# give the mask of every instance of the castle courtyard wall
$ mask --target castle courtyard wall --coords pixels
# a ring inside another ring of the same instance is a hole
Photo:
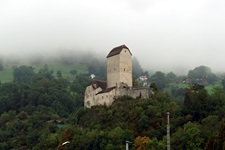
[[[121,89],[117,89],[118,96],[124,96],[126,95],[131,97],[135,99],[137,98],[144,99],[150,98],[152,94],[150,89],[144,88],[139,89],[141,88],[123,88]]]

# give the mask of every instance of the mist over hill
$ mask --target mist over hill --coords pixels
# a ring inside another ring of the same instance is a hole
[[[81,64],[87,65],[88,64],[95,65],[95,66],[99,64],[99,61],[103,66],[105,62],[106,64],[106,57],[108,53],[106,52],[101,52],[90,50],[80,50],[64,49],[60,49],[60,50],[53,52],[50,51],[45,53],[41,52],[33,52],[29,53],[13,54],[14,53],[8,54],[4,54],[0,55],[0,64],[9,65],[34,65],[47,64],[53,61],[57,61],[58,62],[66,65]],[[137,57],[133,54],[133,66],[136,71],[139,67],[140,69],[134,74],[139,75],[145,71],[147,71],[151,74],[153,74],[158,71],[160,71],[166,73],[172,72],[178,75],[187,75],[189,71],[199,66],[205,66],[209,67],[212,71],[213,72],[221,76],[223,76],[225,73],[222,68],[218,69],[219,68],[213,68],[209,66],[203,64],[196,66],[185,64],[178,64],[174,66],[171,64],[166,63],[162,65],[161,63],[155,62],[147,63],[143,62],[142,58],[141,57]]]
[[[225,87],[225,79],[221,80],[209,67],[205,66],[196,67],[190,70],[186,76],[178,76],[172,72],[166,73],[161,71],[151,72],[146,71],[139,62],[138,58],[133,57],[133,87],[151,88],[154,92],[151,98],[145,99],[133,98],[126,96],[118,98],[110,107],[102,106],[94,106],[90,109],[84,108],[84,93],[91,80],[90,75],[95,74],[97,80],[106,80],[106,58],[101,54],[69,51],[63,50],[60,54],[46,55],[37,54],[20,56],[2,57],[0,60],[0,90],[0,132],[2,136],[0,138],[0,149],[5,150],[16,148],[23,149],[63,149],[67,150],[80,149],[124,149],[124,141],[128,140],[135,144],[130,146],[136,149],[140,147],[144,147],[148,149],[166,149],[166,112],[169,111],[171,116],[171,146],[175,149],[201,149],[205,148],[211,150],[211,145],[214,145],[221,149],[224,129],[225,99],[224,91]],[[70,141],[70,144],[61,147],[65,141]],[[7,80],[2,80],[4,76],[7,77],[12,76]],[[140,80],[147,78],[144,82]],[[183,136],[188,137],[183,140]]]
[[[153,149],[157,150],[166,149],[167,144],[166,133],[166,113],[170,111],[171,146],[172,150],[191,149],[220,150],[225,148],[225,58],[225,44],[224,40],[225,30],[225,1],[205,0],[167,0],[84,0],[80,1],[70,0],[0,0],[0,16],[1,20],[0,27],[0,150],[11,150],[15,149],[28,150],[72,150],[76,149],[95,150],[125,150],[125,141],[131,141],[130,149]],[[95,80],[106,80],[106,56],[113,48],[123,44],[127,45],[133,56],[133,87],[149,88],[154,91],[154,95],[148,99],[133,99],[127,96],[118,98],[110,107],[102,106],[95,106],[90,109],[84,108],[84,95],[86,88],[92,81],[91,74],[95,74]]]

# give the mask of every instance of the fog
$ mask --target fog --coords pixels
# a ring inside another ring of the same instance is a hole
[[[5,56],[12,55],[16,56],[19,55],[38,54],[47,55],[58,53],[66,50],[75,51],[90,51],[105,57],[110,50],[114,47],[124,44],[130,49],[133,55],[137,58],[144,69],[149,70],[173,71],[186,74],[188,70],[201,65],[209,66],[215,72],[223,71],[225,64],[225,49],[224,51],[225,43],[225,1],[219,0],[147,0],[50,0],[0,0],[0,54]]]

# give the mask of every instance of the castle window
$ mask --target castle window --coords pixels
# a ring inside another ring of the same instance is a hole
[[[125,72],[125,67],[124,70]]]
[[[114,68],[114,71],[116,71],[116,68]]]
[[[102,96],[102,100],[104,97],[105,96]]]

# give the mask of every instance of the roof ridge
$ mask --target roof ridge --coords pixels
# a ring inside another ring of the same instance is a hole
[[[124,47],[125,48],[128,49],[129,53],[130,51],[131,56],[132,54],[129,49],[125,44],[118,46],[113,48],[109,53],[106,58],[112,57],[112,56],[120,54],[120,53]]]

